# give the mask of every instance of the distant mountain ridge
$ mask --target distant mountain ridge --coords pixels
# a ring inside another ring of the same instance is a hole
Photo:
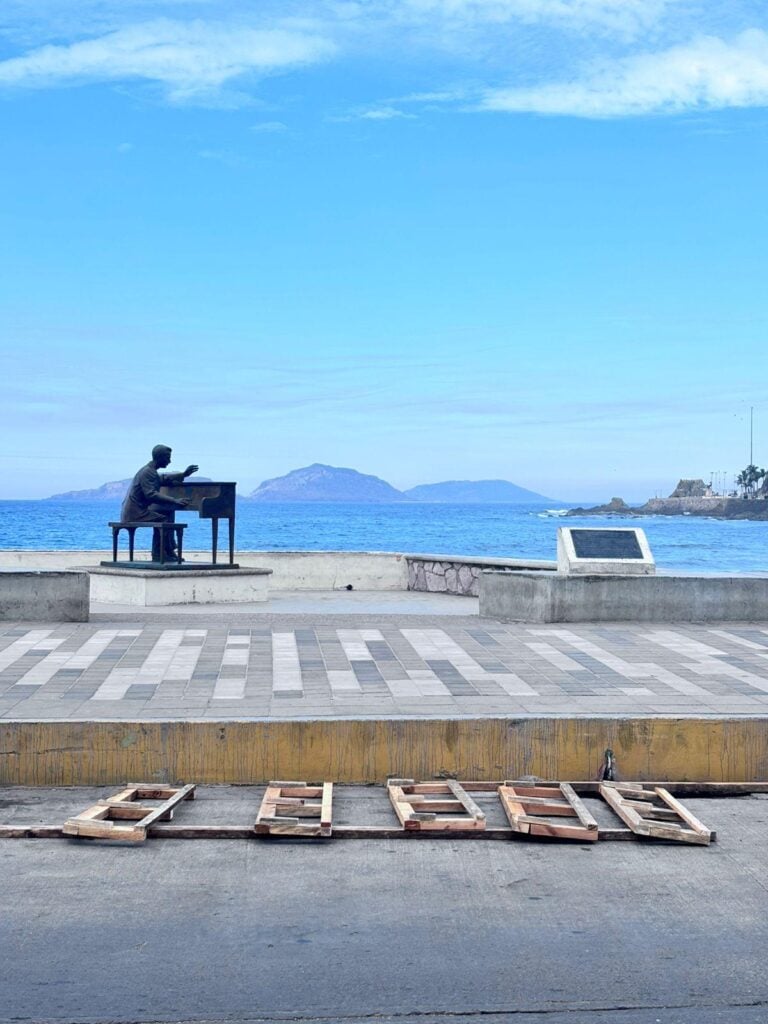
[[[375,476],[363,474],[353,469],[333,467],[316,463],[306,467],[292,471],[283,476],[265,481],[247,497],[260,501],[343,501],[376,503],[402,501],[404,495],[385,481]]]
[[[122,501],[126,494],[133,478],[133,477],[122,480],[109,482],[96,488],[70,491],[52,495],[44,501],[103,501],[107,502]],[[209,478],[196,476],[188,478],[188,482],[209,482]]]
[[[375,476],[360,473],[355,470],[314,463],[310,466],[295,470],[283,476],[265,481],[250,494],[249,498],[260,501],[299,501],[401,502],[406,501],[456,503],[549,503],[555,500],[502,480],[480,481],[450,481],[442,483],[420,485],[405,491],[399,491],[387,482]]]
[[[503,480],[453,481],[419,485],[402,492],[377,476],[361,473],[353,469],[315,463],[275,478],[265,480],[247,496],[240,496],[248,500],[268,502],[331,502],[380,503],[405,502],[463,503],[556,504],[556,500]],[[113,502],[122,501],[131,482],[130,478],[106,483],[96,488],[70,491],[50,496],[47,501],[96,501]],[[204,476],[189,479],[208,481]]]
[[[556,499],[549,498],[504,480],[493,480],[465,481],[448,481],[440,483],[419,485],[403,492],[409,500],[443,503],[503,503],[554,502]]]

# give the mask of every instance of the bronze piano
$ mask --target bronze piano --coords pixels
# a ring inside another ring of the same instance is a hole
[[[229,528],[229,564],[234,565],[235,516],[236,486],[235,482],[197,482],[193,480],[175,484],[165,484],[161,486],[160,492],[176,499],[189,501],[187,508],[178,512],[197,510],[201,518],[210,519],[212,524],[212,560],[215,565],[217,561],[218,531],[219,519],[227,519]]]

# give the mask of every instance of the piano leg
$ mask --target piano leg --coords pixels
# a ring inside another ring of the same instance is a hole
[[[235,523],[234,516],[228,519],[229,531],[229,559],[230,565],[234,564],[234,552],[235,530]]]
[[[218,520],[215,516],[211,521],[212,525],[212,558],[213,564],[217,564],[218,525]]]

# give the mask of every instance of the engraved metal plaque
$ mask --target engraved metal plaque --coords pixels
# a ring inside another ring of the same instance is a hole
[[[620,530],[616,529],[607,530],[591,529],[571,529],[571,535],[575,552],[578,558],[584,558],[604,560],[617,559],[625,560],[630,559],[644,559],[635,529]]]

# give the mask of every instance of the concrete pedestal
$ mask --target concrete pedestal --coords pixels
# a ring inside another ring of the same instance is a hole
[[[262,602],[268,599],[268,585],[271,570],[259,568],[224,568],[197,570],[185,566],[184,572],[102,567],[87,567],[90,578],[91,599],[98,603],[129,605],[144,607],[192,604],[228,604]]]
[[[83,622],[89,620],[89,580],[87,572],[66,570],[61,571],[0,569],[0,621],[36,621],[57,622],[74,621]]]
[[[503,621],[520,622],[579,622],[618,621],[637,622],[768,621],[768,576],[594,576],[531,572],[489,572],[482,574],[479,593],[479,615]]]

